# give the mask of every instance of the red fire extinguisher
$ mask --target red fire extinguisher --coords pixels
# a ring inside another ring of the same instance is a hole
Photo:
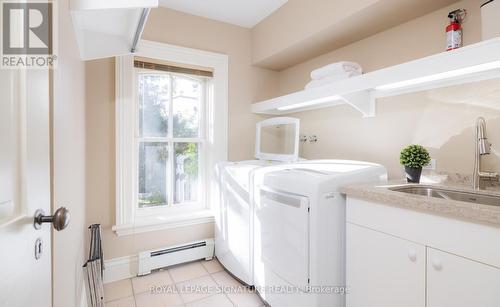
[[[450,24],[446,27],[447,41],[447,51],[457,49],[463,46],[463,31],[461,25],[466,16],[466,9],[459,9],[449,13],[448,17],[450,20]]]

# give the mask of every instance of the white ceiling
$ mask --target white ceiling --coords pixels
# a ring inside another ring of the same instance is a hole
[[[244,27],[251,28],[257,24],[275,11],[289,0],[160,0],[160,6],[166,7],[175,10],[224,22]]]

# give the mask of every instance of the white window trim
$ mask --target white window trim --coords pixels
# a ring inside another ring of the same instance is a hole
[[[215,168],[216,162],[227,161],[228,119],[228,55],[209,52],[166,44],[151,41],[141,40],[138,50],[134,55],[127,55],[116,57],[116,103],[115,107],[116,151],[116,223],[113,229],[119,236],[210,222],[214,220],[211,210],[217,198],[217,190]],[[134,142],[136,117],[135,106],[135,84],[133,61],[134,56],[145,57],[183,64],[200,66],[212,69],[214,74],[210,88],[213,93],[207,101],[206,110],[204,151],[205,167],[203,171],[206,179],[203,190],[205,203],[202,208],[197,208],[196,212],[192,210],[160,210],[154,215],[136,215],[136,203],[134,199],[136,192],[136,171],[134,165],[136,157]]]

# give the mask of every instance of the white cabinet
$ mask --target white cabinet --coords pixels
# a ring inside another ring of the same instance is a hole
[[[473,306],[484,307],[496,307],[500,306],[500,269],[474,261],[434,249],[428,247],[427,252],[427,307],[469,307]]]
[[[346,280],[350,291],[347,297],[347,307],[495,307],[500,307],[500,243],[500,227],[492,225],[485,225],[378,203],[348,197],[346,214],[347,226],[347,272]]]
[[[347,307],[425,307],[425,246],[421,245],[363,227],[348,223],[347,228],[347,285],[350,291],[347,297]]]

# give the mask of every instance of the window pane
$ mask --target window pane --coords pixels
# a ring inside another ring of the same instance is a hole
[[[169,75],[163,74],[139,74],[138,79],[139,113],[139,133],[141,137],[166,137],[168,128],[168,115],[169,109],[168,105],[169,97]]]
[[[167,204],[167,193],[166,189],[167,183],[167,167],[168,153],[167,144],[165,143],[142,142],[139,146],[139,183],[138,204],[140,208],[147,207],[162,206]]]
[[[173,133],[174,137],[199,137],[199,124],[200,108],[202,96],[202,85],[201,81],[196,79],[185,77],[173,76]]]
[[[198,143],[175,143],[175,158],[174,162],[175,172],[175,203],[193,202],[198,200],[199,193],[198,178],[199,169],[198,160]]]

